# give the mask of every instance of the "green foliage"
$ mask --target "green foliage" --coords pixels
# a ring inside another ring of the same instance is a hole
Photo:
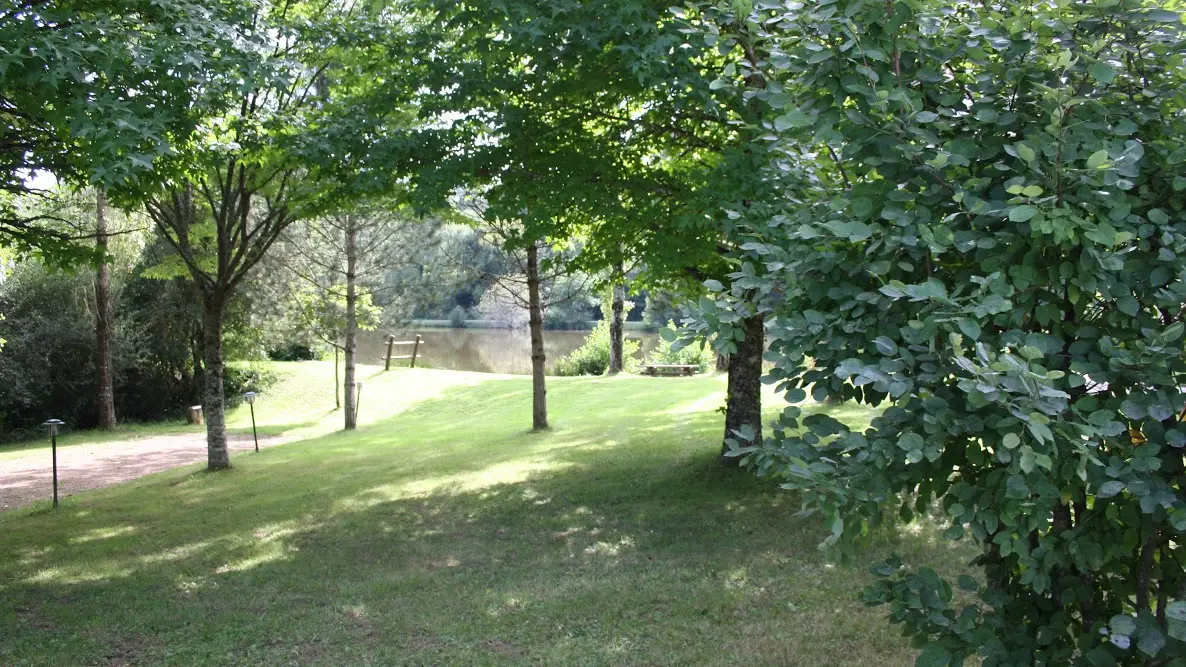
[[[468,313],[466,309],[459,305],[457,305],[449,312],[449,324],[454,328],[465,328],[468,317]]]
[[[557,362],[556,374],[561,376],[602,375],[608,370],[610,359],[610,342],[609,321],[604,319],[599,321],[581,346]],[[640,342],[626,338],[623,343],[623,357],[628,363],[640,350]]]
[[[251,21],[253,4],[234,0],[214,2],[181,0],[65,1],[16,3],[0,11],[0,42],[6,46],[0,58],[0,113],[5,118],[0,133],[0,241],[21,251],[37,251],[51,263],[69,263],[94,258],[91,244],[44,223],[55,218],[52,213],[23,206],[20,200],[11,196],[32,191],[29,175],[42,170],[72,185],[101,184],[123,203],[135,202],[162,179],[178,173],[176,157],[189,142],[220,89],[218,73],[237,69],[244,48],[253,38],[235,34],[234,26]]]
[[[950,525],[944,537],[976,543],[984,577],[960,577],[970,602],[934,573],[889,560],[874,571],[884,579],[865,594],[868,603],[890,605],[891,616],[923,649],[917,665],[958,665],[978,653],[986,666],[1179,664],[1186,660],[1182,617],[1186,554],[1178,545],[1186,526],[1183,487],[1183,307],[1186,297],[1186,180],[1179,176],[1186,138],[1182,28],[1177,13],[1132,0],[1088,4],[840,2],[794,7],[763,3],[751,12],[693,3],[677,12],[696,39],[708,34],[719,50],[761,53],[760,74],[725,69],[714,86],[761,100],[765,177],[779,192],[738,211],[734,273],[701,303],[701,330],[728,332],[740,309],[770,312],[770,380],[791,402],[849,400],[885,409],[864,432],[789,405],[771,439],[734,451],[754,469],[800,491],[806,507],[823,515],[832,532],[824,543],[845,551],[880,522],[908,521],[938,506]]]
[[[656,346],[646,357],[645,364],[671,364],[694,365],[698,366],[698,372],[707,373],[715,364],[715,353],[712,347],[704,341],[688,344],[670,333],[676,330],[675,321],[669,321],[666,328],[661,331],[660,339]]]

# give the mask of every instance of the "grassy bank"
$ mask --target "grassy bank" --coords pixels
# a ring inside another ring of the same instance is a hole
[[[452,665],[546,664],[551,665],[908,665],[913,654],[877,610],[864,609],[855,599],[868,561],[893,548],[915,562],[955,563],[954,555],[927,530],[879,546],[853,567],[827,563],[814,548],[823,531],[816,521],[797,517],[795,497],[717,463],[722,379],[558,378],[548,382],[554,431],[529,434],[530,379],[404,369],[364,382],[361,429],[353,434],[333,433],[235,458],[233,471],[216,475],[185,468],[70,498],[56,514],[40,507],[0,514],[0,664],[9,665]],[[337,415],[321,415],[323,364],[298,364],[256,413],[271,429],[294,424],[314,435]],[[850,410],[838,416],[859,420],[864,415]]]

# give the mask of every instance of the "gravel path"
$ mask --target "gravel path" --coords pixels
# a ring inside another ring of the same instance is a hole
[[[76,445],[60,448],[58,452],[59,496],[63,497],[86,490],[108,486],[172,468],[207,461],[205,433],[150,437],[86,445]],[[52,467],[51,454],[49,448],[24,456],[0,461],[0,511],[22,507],[39,500],[52,499]],[[232,452],[254,450],[251,435],[228,436],[228,444]],[[292,440],[283,436],[260,436],[260,447],[279,445]]]

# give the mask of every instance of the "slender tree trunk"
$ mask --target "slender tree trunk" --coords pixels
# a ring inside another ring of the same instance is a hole
[[[529,298],[529,320],[533,383],[533,430],[544,430],[548,428],[546,396],[545,365],[546,359],[543,340],[543,318],[540,291],[538,244],[533,242],[527,249],[527,264],[526,268]]]
[[[609,326],[610,338],[610,356],[608,372],[611,376],[622,372],[624,365],[623,353],[624,345],[624,323],[625,285],[621,282],[624,278],[623,265],[619,262],[615,268],[616,281],[612,288],[611,319]]]
[[[357,253],[357,230],[352,217],[347,215],[345,231],[346,281],[345,346],[344,394],[345,398],[345,430],[355,429],[357,425],[356,412],[356,339],[357,321],[356,304],[357,300],[356,289]]]
[[[222,328],[225,305],[225,298],[220,294],[207,294],[204,299],[204,366],[203,409],[207,432],[208,456],[208,470],[226,469],[230,467],[225,418],[224,387],[224,365],[222,353]]]
[[[744,320],[744,339],[738,342],[736,353],[729,358],[725,438],[736,438],[734,432],[744,425],[750,425],[757,440],[762,438],[761,393],[762,358],[764,349],[764,316],[760,314]],[[737,459],[723,456],[729,449],[728,444],[723,444],[722,457],[725,462],[735,463]]]
[[[335,397],[336,410],[341,408],[341,400],[340,396],[341,388],[339,377],[340,358],[339,360],[340,351],[339,348],[335,340],[334,345],[334,371],[335,375],[334,379]]]
[[[112,370],[113,366],[111,317],[112,313],[110,282],[110,267],[104,258],[97,268],[95,287],[96,305],[96,330],[98,354],[98,426],[102,429],[112,429],[117,424],[114,401]],[[106,221],[106,195],[100,188],[96,195],[96,245],[99,251],[106,254],[108,247],[108,239]]]

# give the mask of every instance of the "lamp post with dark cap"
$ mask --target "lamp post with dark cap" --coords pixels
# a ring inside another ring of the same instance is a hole
[[[56,510],[59,504],[58,491],[58,478],[56,448],[56,437],[58,433],[58,427],[65,423],[57,419],[50,419],[42,424],[48,427],[51,438],[52,463],[53,479],[53,506]]]
[[[244,397],[248,404],[250,409],[252,422],[254,446],[257,453],[259,452],[258,438],[254,413],[254,403],[257,396],[257,392],[245,392]]]

